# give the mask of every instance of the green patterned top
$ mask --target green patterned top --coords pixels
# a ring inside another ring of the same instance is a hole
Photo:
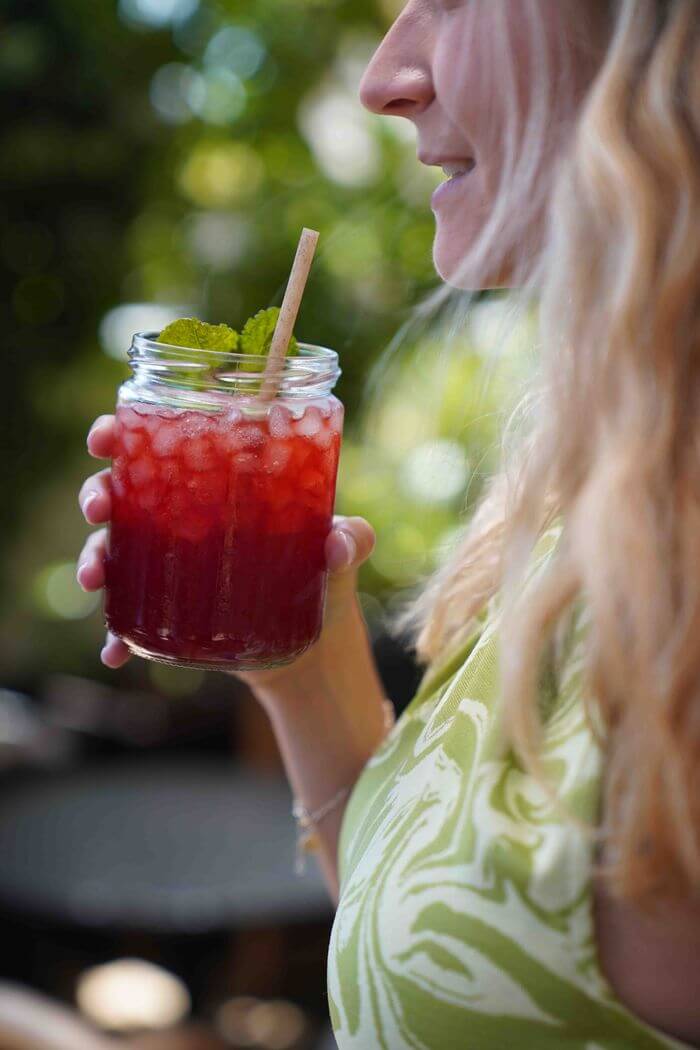
[[[351,796],[343,822],[339,848],[341,894],[329,946],[328,983],[330,1013],[339,1050],[645,1050],[684,1046],[650,1028],[615,1000],[597,961],[592,914],[592,841],[582,828],[565,819],[512,753],[505,750],[496,707],[498,597],[488,605],[469,641],[451,658],[429,672],[414,700],[366,767]],[[541,673],[544,764],[569,811],[590,825],[598,814],[603,756],[586,717],[580,689],[585,615],[580,610]],[[541,538],[533,569],[538,572],[557,544],[557,526]]]

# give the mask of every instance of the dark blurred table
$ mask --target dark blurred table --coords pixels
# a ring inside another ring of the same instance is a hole
[[[313,859],[301,879],[294,874],[295,832],[289,789],[285,781],[242,771],[228,760],[158,759],[119,760],[62,774],[39,774],[2,786],[0,797],[0,904],[12,910],[92,928],[129,928],[168,934],[199,934],[266,924],[315,921],[331,915],[331,902]]]

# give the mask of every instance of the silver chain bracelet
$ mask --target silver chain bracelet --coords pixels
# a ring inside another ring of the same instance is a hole
[[[314,811],[310,811],[297,799],[293,799],[292,814],[297,823],[297,850],[295,864],[295,874],[304,875],[306,868],[306,855],[310,852],[317,852],[320,846],[320,842],[316,830],[318,824],[350,795],[355,785],[354,783],[343,787],[331,798]],[[391,730],[395,724],[396,718],[394,707],[390,700],[383,700],[385,737]]]

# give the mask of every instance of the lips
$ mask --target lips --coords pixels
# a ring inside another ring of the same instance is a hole
[[[434,211],[438,208],[443,200],[448,201],[455,195],[458,201],[466,186],[470,183],[469,177],[477,165],[474,158],[467,154],[460,157],[454,155],[450,156],[433,154],[422,151],[418,153],[419,161],[427,166],[441,167],[447,177],[445,181],[435,190],[431,200],[431,205]]]
[[[474,161],[469,162],[463,161],[457,163],[443,164],[442,167],[443,171],[448,178],[460,177],[469,173],[474,168]]]
[[[460,157],[452,156],[440,156],[423,153],[418,153],[418,159],[427,166],[441,167],[448,177],[458,176],[469,173],[475,166],[475,161],[473,157],[467,156]]]

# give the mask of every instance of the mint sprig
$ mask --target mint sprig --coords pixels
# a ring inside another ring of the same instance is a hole
[[[174,321],[161,331],[157,342],[198,351],[196,359],[209,366],[206,372],[199,370],[185,373],[193,388],[201,390],[215,377],[217,368],[222,366],[217,353],[237,353],[254,357],[266,357],[269,353],[275,329],[280,312],[280,307],[272,307],[258,312],[246,322],[241,335],[226,324],[212,325],[194,318],[185,318]],[[259,361],[238,364],[240,370],[250,372],[260,371]],[[292,335],[286,355],[298,355],[299,345],[297,339]]]
[[[160,334],[157,342],[181,347],[222,352],[237,352],[240,341],[240,335],[226,324],[212,325],[194,318],[183,318],[175,321],[168,325]]]

